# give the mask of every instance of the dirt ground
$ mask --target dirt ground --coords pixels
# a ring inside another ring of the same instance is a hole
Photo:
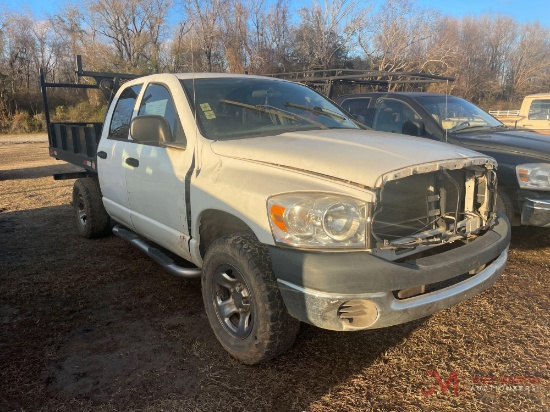
[[[203,309],[199,281],[182,280],[172,277],[139,251],[115,236],[90,241],[77,237],[70,202],[73,181],[53,181],[51,173],[71,170],[71,166],[48,157],[47,143],[0,137],[0,410],[50,410],[61,411],[90,410],[201,411],[218,410],[315,411],[338,410],[387,411],[548,411],[549,386],[550,229],[514,228],[507,270],[499,281],[487,291],[462,304],[425,319],[386,329],[349,333],[329,332],[304,324],[294,348],[271,363],[247,367],[230,358],[214,338]]]

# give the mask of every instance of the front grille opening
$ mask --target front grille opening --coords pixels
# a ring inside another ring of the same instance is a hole
[[[422,285],[424,292],[410,296],[409,294],[405,293],[405,297],[400,297],[400,293],[406,292],[408,289],[402,290],[397,290],[392,292],[395,298],[399,300],[405,300],[409,298],[433,292],[455,285],[468,279],[476,275],[472,274],[466,273],[442,281],[425,285]]]
[[[443,223],[442,218],[446,215],[457,217],[461,221],[464,216],[464,191],[466,176],[466,170],[451,170],[449,171],[415,175],[392,181],[386,183],[380,195],[380,207],[373,217],[372,232],[377,240],[390,242],[397,239],[413,235],[419,232],[435,229]]]
[[[423,292],[412,295],[408,292],[416,287],[401,290],[396,290],[392,292],[395,298],[399,300],[405,300],[409,298],[438,291],[455,285],[467,280],[475,276],[480,272],[490,265],[496,258],[483,265],[478,268],[466,273],[461,274],[442,281],[436,282],[429,284],[419,286],[415,288],[423,288]],[[400,297],[400,295],[404,296],[406,297]]]
[[[456,241],[439,245],[423,251],[408,255],[402,258],[393,261],[397,263],[401,263],[416,264],[416,260],[426,257],[435,255],[449,251],[455,249],[464,245],[469,242],[462,240],[456,240]]]

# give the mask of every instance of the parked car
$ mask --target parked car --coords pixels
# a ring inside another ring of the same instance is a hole
[[[550,227],[550,137],[525,130],[511,129],[473,104],[458,97],[440,94],[424,93],[373,92],[373,93],[343,95],[336,99],[337,103],[375,130],[417,136],[432,140],[450,143],[475,150],[495,158],[498,162],[499,196],[497,206],[515,224]]]
[[[499,110],[489,111],[489,113],[509,127],[520,128],[526,128],[542,134],[550,135],[550,93],[539,93],[526,96],[523,101],[520,110]]]

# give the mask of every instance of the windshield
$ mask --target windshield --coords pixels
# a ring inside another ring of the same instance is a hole
[[[194,79],[181,80],[193,108],[196,101],[197,121],[202,134],[209,139],[216,140],[243,138],[279,134],[287,132],[319,129],[348,128],[359,129],[358,125],[336,106],[316,92],[300,84],[272,79],[233,77]]]
[[[425,108],[440,125],[443,129],[451,131],[457,131],[487,127],[502,127],[503,124],[473,104],[463,99],[454,96],[434,95],[430,96],[421,96],[415,97],[415,100]]]

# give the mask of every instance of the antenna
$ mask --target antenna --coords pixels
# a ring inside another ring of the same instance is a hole
[[[445,115],[447,119],[448,117],[448,103],[449,85],[449,80],[447,80],[446,83],[445,102]],[[445,140],[448,144],[448,129],[444,129],[445,131]]]

